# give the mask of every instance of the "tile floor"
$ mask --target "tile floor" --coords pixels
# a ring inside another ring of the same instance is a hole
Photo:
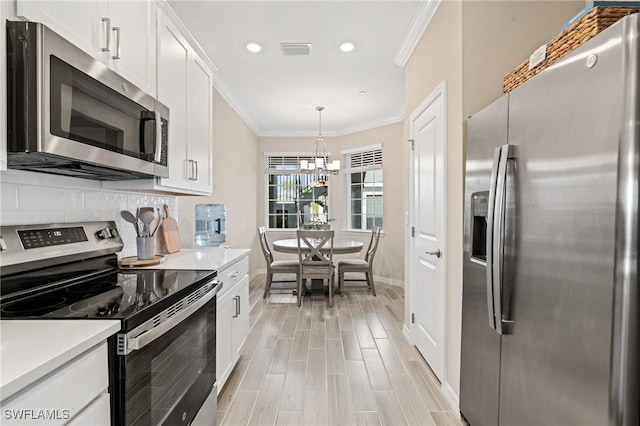
[[[294,295],[274,292],[266,301],[262,299],[264,276],[259,276],[250,283],[250,319],[252,328],[241,350],[241,358],[218,399],[218,421],[223,425],[426,425],[458,426],[464,423],[452,409],[440,391],[440,384],[416,349],[408,343],[402,334],[404,297],[402,288],[382,285],[377,286],[378,297],[374,297],[364,291],[347,293],[344,297],[337,296],[331,310],[325,301],[312,301],[306,297],[302,307],[298,308]]]

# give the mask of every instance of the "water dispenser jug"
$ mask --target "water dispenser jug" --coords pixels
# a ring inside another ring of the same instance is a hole
[[[218,246],[226,242],[226,206],[222,204],[199,204],[195,206],[195,241],[198,246],[207,247],[213,247]]]

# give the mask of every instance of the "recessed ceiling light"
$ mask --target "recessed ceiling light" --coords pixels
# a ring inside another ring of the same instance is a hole
[[[349,52],[353,51],[355,46],[353,43],[349,42],[345,42],[340,45],[340,50],[343,52]]]
[[[366,95],[367,92],[365,90],[361,90],[359,93],[362,95]]]
[[[246,45],[246,49],[251,52],[254,53],[260,52],[262,48],[258,43],[251,42]]]

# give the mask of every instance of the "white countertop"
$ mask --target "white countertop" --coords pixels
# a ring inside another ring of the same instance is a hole
[[[99,343],[120,330],[120,321],[114,320],[1,320],[0,325],[0,401],[5,399]],[[147,267],[143,269],[179,269],[216,270],[233,263],[249,254],[249,249],[201,248],[199,249],[184,249],[177,253],[166,255],[162,264]]]
[[[159,269],[198,270],[217,270],[240,259],[250,253],[250,249],[226,249],[217,247],[215,248],[183,249],[176,253],[165,255],[163,262],[159,264],[141,268],[139,269]]]
[[[0,325],[0,400],[7,398],[106,339],[120,330],[120,321],[114,320],[1,320]]]

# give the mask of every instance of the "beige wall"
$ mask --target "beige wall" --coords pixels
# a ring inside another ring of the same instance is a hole
[[[467,1],[463,2],[462,17],[463,41],[463,118],[470,116],[501,96],[503,77],[509,72],[528,58],[531,53],[559,33],[561,25],[573,16],[584,7],[585,1]]]
[[[226,205],[227,213],[226,227],[227,243],[236,248],[253,248],[250,260],[250,271],[252,272],[261,267],[264,262],[258,248],[256,216],[256,194],[260,191],[257,187],[257,176],[262,169],[257,148],[257,137],[218,92],[213,90],[213,135],[212,170],[213,187],[212,195],[208,197],[196,196],[182,196],[178,198],[179,212],[179,226],[183,247],[194,247],[195,223],[195,204],[221,203]]]
[[[384,192],[384,235],[380,241],[379,247],[374,266],[374,275],[384,282],[397,285],[403,285],[403,233],[404,213],[402,209],[402,192],[397,190],[403,186],[402,161],[402,123],[397,123],[338,137],[324,137],[332,158],[337,159],[343,150],[372,145],[379,143],[383,145]],[[337,219],[331,225],[338,232],[336,236],[368,242],[369,235],[365,233],[349,232],[344,231],[346,224],[345,186],[344,173],[330,177],[329,188],[330,217]],[[259,154],[261,162],[265,153],[274,152],[308,153],[312,151],[315,144],[315,137],[261,137],[259,141]],[[260,225],[266,223],[265,210],[265,193],[264,172],[258,178],[258,191],[257,220]],[[276,239],[294,237],[293,231],[269,231],[268,236],[270,241]],[[353,256],[363,256],[361,253]]]
[[[405,68],[405,135],[409,137],[409,116],[442,80],[446,81],[447,87],[446,112],[447,116],[446,183],[447,232],[446,239],[447,252],[443,257],[447,279],[445,296],[446,300],[446,356],[445,377],[454,392],[458,394],[461,314],[462,262],[462,204],[463,182],[462,97],[462,31],[461,26],[462,2],[445,1],[440,6]],[[409,151],[405,146],[404,153],[406,175],[405,196],[405,207],[408,211],[410,207],[409,180]],[[412,295],[408,284],[405,291],[405,324],[410,324],[411,302]],[[407,255],[405,260],[408,262],[409,245],[412,241],[409,236],[407,227],[405,234]],[[410,277],[407,264],[405,276]]]
[[[446,276],[446,352],[445,381],[451,392],[459,395],[462,301],[463,205],[464,181],[464,145],[463,126],[465,118],[498,98],[502,95],[502,79],[507,72],[526,59],[534,49],[557,35],[561,24],[570,18],[584,6],[584,2],[482,1],[443,1],[405,67],[405,110],[404,135],[409,136],[409,116],[416,108],[436,87],[444,79],[447,84],[447,106],[446,195],[447,221],[446,236],[447,252],[444,257]],[[407,285],[405,303],[405,324],[409,324],[411,301],[410,285]],[[405,163],[405,182],[409,182],[409,148],[404,148],[402,153]],[[410,204],[410,195],[406,184],[404,206],[408,211]],[[405,233],[405,252],[409,253],[410,240],[407,227]],[[405,276],[408,276],[408,255],[405,261]]]

